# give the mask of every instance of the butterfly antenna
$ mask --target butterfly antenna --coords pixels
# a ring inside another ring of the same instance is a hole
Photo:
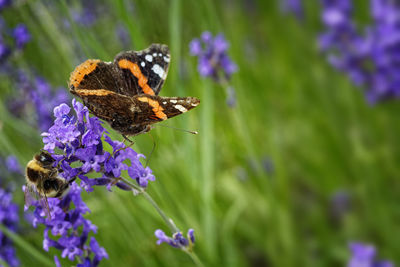
[[[170,126],[166,125],[159,124],[154,126],[159,126],[172,129],[180,131],[185,132],[196,135],[199,133],[196,131],[187,130],[183,129]]]
[[[147,158],[145,166],[146,167],[148,166],[149,162],[153,152],[154,152],[156,145],[156,144],[155,140],[153,136],[149,131],[149,134],[153,141],[153,146],[151,151],[148,157]]]
[[[127,135],[122,134],[122,135],[124,139],[124,141],[127,141],[131,144],[127,147],[129,147],[135,143],[126,136]]]

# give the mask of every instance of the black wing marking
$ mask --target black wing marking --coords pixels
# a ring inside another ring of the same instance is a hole
[[[139,51],[128,51],[119,53],[114,60],[115,67],[119,69],[120,73],[118,79],[127,83],[123,86],[123,90],[122,94],[132,96],[141,94],[158,95],[167,76],[168,70],[169,69],[170,55],[169,49],[167,45],[159,44],[153,44],[146,49]]]

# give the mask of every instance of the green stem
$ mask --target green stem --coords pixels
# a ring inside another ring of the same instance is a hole
[[[192,259],[196,266],[200,267],[204,267],[203,263],[200,260],[196,254],[192,251],[184,250],[190,257]]]
[[[25,240],[15,233],[11,231],[5,226],[2,224],[0,224],[0,230],[17,245],[24,249],[26,251],[34,258],[44,266],[47,266],[52,267],[53,263],[40,252],[30,244],[27,242]]]
[[[144,194],[143,195],[157,211],[162,218],[168,226],[172,232],[173,233],[179,232],[179,230],[175,225],[170,218],[168,218],[151,196],[141,187],[133,183],[126,179],[121,177],[121,178],[124,182],[135,190],[142,194]]]
[[[120,177],[126,184],[132,188],[132,190],[135,190],[142,194],[150,203],[157,211],[163,219],[173,233],[179,232],[179,230],[175,225],[171,219],[166,216],[166,215],[161,209],[151,196],[141,187],[137,185],[122,177]],[[183,247],[182,250],[191,257],[196,266],[200,267],[204,267],[204,265],[193,251]]]

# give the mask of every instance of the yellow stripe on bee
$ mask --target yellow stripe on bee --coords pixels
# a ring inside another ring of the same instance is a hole
[[[33,160],[32,160],[28,162],[27,167],[28,168],[29,168],[36,171],[45,173],[49,172],[49,169],[44,168],[37,162],[39,161]]]
[[[156,117],[162,120],[166,120],[168,118],[166,114],[163,112],[164,108],[160,106],[160,104],[156,101],[150,98],[146,97],[138,97],[137,99],[142,102],[147,102],[152,108],[153,112],[154,112]]]
[[[75,89],[75,93],[79,95],[80,96],[105,96],[111,94],[116,94],[113,92],[108,90],[102,89],[97,89],[93,90],[89,89]]]

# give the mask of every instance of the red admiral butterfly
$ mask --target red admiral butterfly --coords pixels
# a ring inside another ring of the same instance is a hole
[[[170,57],[169,49],[166,45],[158,44],[153,44],[143,51],[128,51],[119,53],[112,62],[105,62],[94,59],[89,59],[77,66],[71,74],[69,82],[69,89],[72,94],[79,96],[94,115],[108,122],[112,128],[124,135],[136,135],[147,132],[151,129],[151,125],[183,113],[197,106],[201,101],[194,97],[162,97],[158,95],[165,80],[168,72]]]

